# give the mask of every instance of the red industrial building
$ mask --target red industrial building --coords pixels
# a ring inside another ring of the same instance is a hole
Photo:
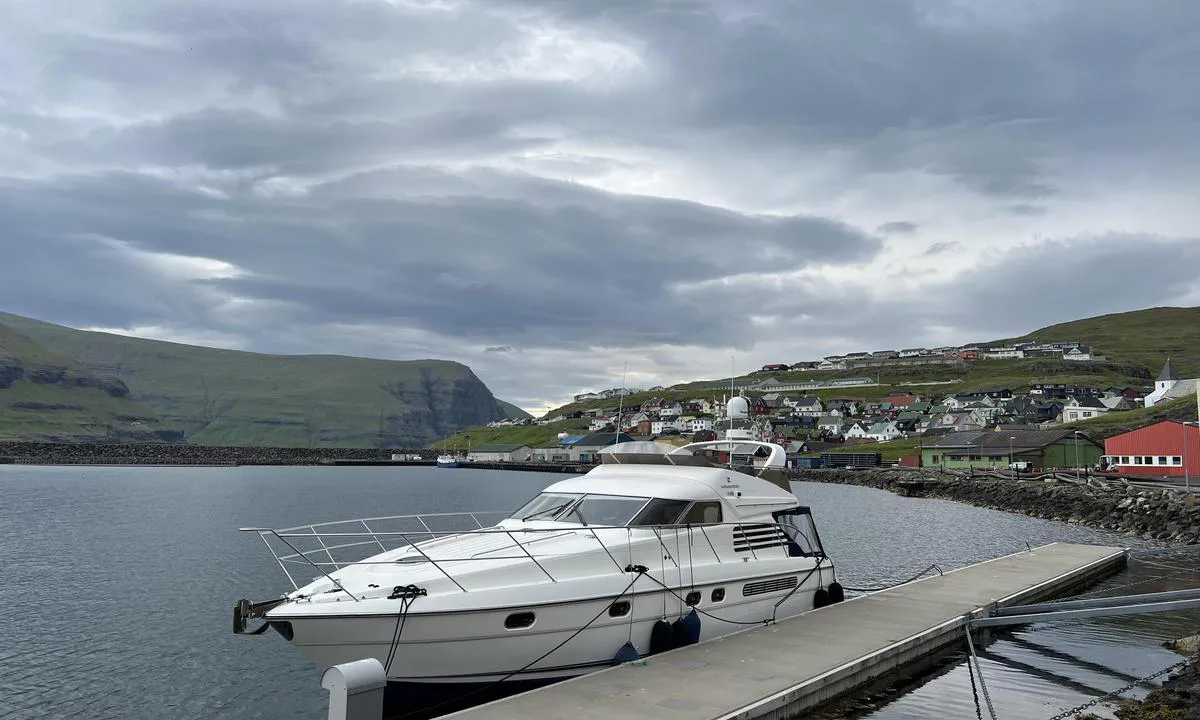
[[[1109,438],[1105,442],[1105,456],[1101,458],[1101,466],[1111,472],[1135,475],[1160,476],[1200,477],[1200,428],[1173,421],[1163,421],[1153,425]]]

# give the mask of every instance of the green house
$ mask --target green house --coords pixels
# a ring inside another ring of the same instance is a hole
[[[1096,467],[1104,451],[1102,446],[1080,431],[1060,430],[1029,430],[973,431],[952,433],[924,447],[922,451],[922,464],[927,467],[938,467],[956,469],[976,469],[1007,468],[1010,462],[1028,462],[1031,469],[1067,469]]]

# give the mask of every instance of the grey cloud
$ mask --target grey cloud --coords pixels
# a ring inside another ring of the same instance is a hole
[[[141,250],[222,260],[242,269],[245,274],[188,283],[197,292],[252,299],[287,309],[287,322],[393,322],[478,341],[500,336],[530,344],[721,342],[747,332],[735,314],[712,316],[702,323],[679,322],[695,313],[670,292],[671,282],[710,280],[732,272],[801,267],[814,262],[850,263],[867,259],[880,249],[879,239],[840,222],[814,217],[753,217],[688,202],[617,196],[581,188],[528,200],[459,195],[431,198],[354,199],[337,192],[301,198],[270,199],[247,193],[227,202],[140,177],[57,179],[53,185],[9,182],[0,200],[0,212],[15,241],[36,242],[32,234],[54,238],[90,233],[120,239]],[[51,296],[54,281],[30,285],[15,276],[0,292],[0,302]],[[121,325],[144,320],[132,302],[99,324]],[[86,271],[75,253],[59,257],[60,277]],[[143,208],[136,214],[119,211],[122,203]]]
[[[923,255],[933,255],[943,253],[957,249],[961,245],[957,242],[953,241],[940,241],[932,244],[924,251]]]
[[[266,348],[304,349],[304,330],[322,323],[404,325],[449,337],[443,349],[518,346],[527,358],[544,346],[749,345],[760,333],[750,315],[778,316],[781,335],[863,338],[863,345],[892,344],[936,326],[978,329],[1039,325],[1049,307],[1073,317],[1111,306],[1166,301],[1187,284],[1166,252],[1192,252],[1168,241],[1134,235],[1036,245],[991,258],[981,271],[956,278],[956,289],[934,292],[930,275],[910,299],[879,304],[830,282],[785,288],[714,281],[731,274],[865,263],[880,251],[881,239],[844,221],[813,215],[761,216],[665,198],[608,193],[512,171],[513,166],[588,181],[607,175],[653,177],[660,157],[757,207],[822,207],[796,189],[812,166],[835,203],[883,176],[935,175],[984,197],[1011,222],[1049,211],[1095,180],[1119,185],[1134,167],[1155,167],[1149,191],[1194,185],[1200,153],[1192,139],[1200,98],[1178,79],[1200,64],[1194,35],[1200,4],[1166,0],[1153,11],[1110,0],[1059,0],[1029,9],[941,0],[916,3],[656,0],[466,0],[443,13],[382,2],[276,0],[176,3],[124,0],[93,4],[43,0],[14,6],[0,30],[0,251],[21,261],[0,267],[0,304],[20,312],[89,326],[150,324],[234,334]],[[134,249],[224,260],[245,274],[204,280],[173,278],[98,236],[116,238]],[[1146,287],[1089,282],[1071,298],[1060,278],[1043,272],[1073,252],[1072,270],[1115,280],[1111,267],[1145,267]],[[899,245],[920,228],[899,219],[874,229]],[[637,62],[608,73],[604,52],[623,47]],[[520,46],[535,30],[542,32],[544,68]],[[934,243],[925,255],[967,252],[966,241]],[[582,383],[596,373],[593,364],[563,372]],[[496,367],[517,353],[477,352]],[[250,301],[234,312],[224,305],[234,296]],[[1013,287],[1035,290],[1006,300]]]
[[[484,349],[484,353],[511,353],[514,349],[510,346],[489,346]]]
[[[917,223],[906,221],[892,221],[879,225],[876,229],[877,232],[884,234],[895,234],[906,235],[911,234],[917,231],[919,227]]]

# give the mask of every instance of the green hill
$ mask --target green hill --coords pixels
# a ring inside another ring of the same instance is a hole
[[[0,324],[0,440],[73,441],[137,441],[178,440],[181,434],[162,424],[152,411],[130,398],[128,387],[118,379],[92,373],[70,359],[50,351],[10,328]]]
[[[397,361],[326,355],[282,356],[210,348],[78,330],[0,312],[0,323],[17,330],[46,350],[66,356],[87,371],[117,378],[128,387],[129,396],[146,407],[165,424],[180,430],[190,442],[211,445],[265,446],[418,447],[464,428],[511,416],[520,410],[497,400],[465,364],[439,360]],[[41,432],[34,424],[26,430],[30,435]]]
[[[1026,336],[1014,340],[1032,340],[1041,342],[1078,341],[1091,345],[1101,354],[1117,363],[1143,365],[1157,375],[1167,356],[1183,377],[1200,377],[1200,307],[1187,308],[1164,307],[1107,315],[1053,325],[1033,332]]]
[[[1057,383],[1093,386],[1151,385],[1168,356],[1184,378],[1200,376],[1200,307],[1194,308],[1157,308],[1102,316],[1049,326],[1021,337],[995,341],[986,345],[1001,345],[1024,340],[1043,342],[1076,341],[1089,345],[1107,360],[1099,362],[1074,362],[1051,358],[999,360],[983,360],[953,365],[894,366],[840,371],[753,372],[734,379],[739,390],[773,378],[781,383],[805,383],[869,377],[877,384],[810,390],[807,394],[829,399],[878,400],[895,392],[908,391],[931,397],[1003,387],[1021,394],[1037,383]],[[626,397],[626,407],[634,407],[655,396],[674,401],[695,398],[719,398],[729,393],[729,378],[683,383],[652,392],[639,393]],[[513,442],[552,437],[551,431],[526,428],[470,428],[450,440],[461,443],[466,432],[490,442]],[[616,399],[572,402],[546,413],[547,418],[598,407],[616,408]],[[1153,412],[1116,414],[1108,421],[1120,425],[1126,416],[1132,421],[1147,424],[1159,416]]]

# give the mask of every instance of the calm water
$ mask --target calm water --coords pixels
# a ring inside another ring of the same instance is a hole
[[[0,679],[0,716],[17,720],[211,718],[325,718],[327,699],[315,670],[277,636],[237,637],[230,630],[232,604],[240,598],[268,599],[286,590],[286,580],[257,537],[236,532],[237,526],[282,526],[374,515],[514,508],[562,475],[424,468],[41,468],[0,465]],[[1054,540],[1123,544],[1129,540],[1082,528],[932,500],[902,498],[880,491],[846,486],[799,484],[796,491],[814,510],[824,542],[847,585],[872,585],[906,577],[935,562],[946,570]],[[1163,640],[1196,631],[1200,614],[1179,613],[1027,628],[998,638],[988,649],[983,669],[999,711],[1008,717],[1043,718],[1173,662],[1177,657],[1158,646]],[[911,691],[866,715],[878,719],[974,716],[965,666],[951,665]],[[1139,563],[1112,586],[1168,572],[1163,568]],[[1134,592],[1200,584],[1200,573],[1138,588]],[[1171,568],[1188,567],[1194,556],[1161,558]]]

